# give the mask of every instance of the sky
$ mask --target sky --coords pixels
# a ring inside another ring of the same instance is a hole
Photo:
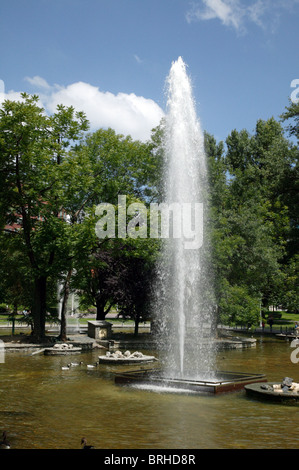
[[[299,97],[299,0],[64,0],[0,0],[0,102],[6,99],[20,99],[20,92],[38,94],[42,105],[49,114],[55,112],[57,104],[73,105],[76,110],[85,112],[90,122],[90,130],[111,127],[118,133],[145,141],[150,138],[152,128],[158,125],[166,110],[165,82],[173,61],[182,56],[191,79],[198,118],[203,129],[213,135],[217,141],[225,140],[233,129],[246,129],[252,134],[258,119],[279,118],[292,97]]]

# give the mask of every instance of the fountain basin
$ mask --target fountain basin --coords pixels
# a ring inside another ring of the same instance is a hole
[[[274,382],[269,382],[267,383],[253,383],[245,386],[245,388],[247,395],[258,399],[275,402],[286,403],[299,404],[299,394],[298,390],[290,390],[284,391],[281,389],[274,389],[273,387],[278,386],[278,384]]]
[[[125,365],[132,364],[149,363],[157,360],[155,356],[144,355],[143,353],[137,351],[131,354],[129,350],[124,353],[117,351],[114,353],[107,352],[105,356],[98,356],[99,363],[106,364],[120,364]]]
[[[188,392],[205,393],[215,394],[236,391],[243,389],[245,385],[252,383],[266,382],[267,380],[264,374],[253,374],[238,372],[226,372],[218,371],[214,373],[213,379],[205,380],[198,380],[175,378],[170,378],[163,376],[161,372],[157,369],[142,369],[140,370],[123,372],[115,374],[115,383],[123,385],[134,385],[139,384],[163,387],[178,389]]]
[[[83,351],[81,347],[75,347],[71,344],[61,343],[63,344],[57,344],[50,348],[45,348],[44,351],[44,355],[68,355],[79,354]]]

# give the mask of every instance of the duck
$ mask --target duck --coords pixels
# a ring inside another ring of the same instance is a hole
[[[94,365],[90,364],[87,365],[87,368],[92,369],[90,368],[94,368],[98,366],[98,362],[94,362],[96,363]]]
[[[80,363],[75,362],[71,362],[70,364],[72,367],[82,365],[83,363],[83,361],[78,362]]]
[[[2,437],[2,441],[0,441],[0,449],[10,449],[10,444],[7,439],[7,435],[6,431],[3,431]]]
[[[87,445],[87,441],[86,438],[82,438],[81,441],[82,450],[83,449],[94,449],[94,446],[90,445]]]
[[[62,365],[61,370],[69,370],[70,368],[70,364],[67,364],[67,366],[63,366]]]

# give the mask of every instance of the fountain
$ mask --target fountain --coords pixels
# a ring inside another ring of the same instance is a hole
[[[132,353],[128,350],[124,352],[124,353],[118,350],[114,352],[107,351],[105,356],[98,356],[99,362],[101,364],[113,364],[117,365],[130,364],[136,364],[153,362],[158,360],[153,356],[146,355],[139,351],[135,351]]]
[[[203,135],[196,113],[191,84],[183,61],[180,57],[172,66],[167,81],[168,90],[167,113],[165,124],[165,139],[164,198],[167,205],[176,204],[181,210],[182,218],[174,216],[172,222],[173,236],[164,240],[162,260],[158,270],[155,307],[159,324],[159,336],[160,350],[163,351],[164,374],[168,376],[196,379],[211,375],[213,368],[213,341],[211,340],[213,332],[213,293],[210,270],[208,264],[209,239],[202,229],[207,226],[208,203],[207,172]],[[194,226],[197,243],[192,244],[191,233],[186,232],[185,208],[189,209],[190,219]],[[196,208],[201,209],[196,220]],[[183,230],[180,230],[181,222]]]
[[[215,326],[213,279],[210,260],[210,239],[208,231],[209,203],[207,164],[204,148],[204,139],[199,120],[196,115],[191,83],[186,70],[186,66],[181,57],[172,64],[167,81],[167,112],[165,122],[164,152],[165,156],[164,175],[164,203],[172,217],[169,221],[170,232],[165,234],[165,226],[161,227],[163,242],[161,261],[157,269],[157,282],[154,288],[155,293],[154,308],[156,315],[155,326],[162,368],[157,376],[157,370],[144,372],[123,374],[115,379],[119,383],[147,381],[153,383],[166,383],[174,387],[181,387],[201,391],[211,391],[232,389],[261,378],[252,375],[248,377],[241,373],[218,373],[214,369],[216,327]]]

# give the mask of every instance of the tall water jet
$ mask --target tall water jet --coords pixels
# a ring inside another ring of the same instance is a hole
[[[208,184],[207,165],[204,148],[204,136],[196,112],[191,83],[186,70],[186,66],[181,57],[172,64],[167,81],[167,109],[164,133],[164,202],[172,216],[169,236],[163,240],[162,256],[158,268],[155,309],[163,372],[165,376],[198,380],[211,376],[213,369],[213,290],[209,262],[209,239],[207,227],[208,207]]]
[[[168,98],[164,132],[164,194],[163,203],[159,204],[161,211],[160,237],[164,240],[154,288],[153,312],[154,316],[153,328],[158,342],[161,367],[149,369],[132,370],[116,374],[115,382],[119,384],[129,384],[144,389],[202,394],[207,393],[217,394],[240,390],[247,384],[266,381],[264,374],[250,374],[242,372],[232,372],[216,371],[214,361],[216,344],[214,304],[213,277],[211,270],[211,261],[209,227],[209,191],[207,165],[204,149],[204,139],[199,120],[196,116],[191,84],[183,61],[180,57],[172,66],[167,81]],[[168,216],[172,212],[172,221]]]

